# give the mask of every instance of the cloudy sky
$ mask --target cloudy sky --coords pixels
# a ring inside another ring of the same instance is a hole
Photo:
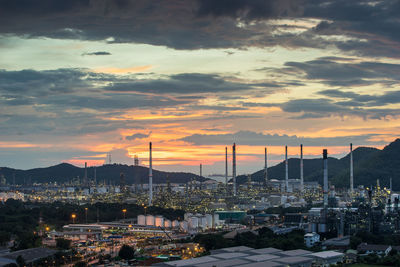
[[[270,166],[282,160],[285,143],[289,146],[290,157],[297,156],[302,142],[307,157],[319,157],[324,146],[332,156],[340,157],[348,152],[348,145],[381,147],[397,138],[400,131],[400,18],[400,2],[389,0],[380,1],[316,0],[171,0],[167,1],[89,0],[0,0],[0,165],[26,169],[66,162],[81,165],[86,161],[91,165],[103,164],[107,153],[111,153],[113,162],[132,164],[134,155],[138,155],[142,164],[146,165],[148,141],[153,141],[155,169],[196,172],[201,162],[206,174],[223,172],[225,146],[238,145],[238,174],[262,169],[264,146],[268,146]]]

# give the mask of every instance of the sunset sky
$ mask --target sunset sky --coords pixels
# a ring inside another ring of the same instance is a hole
[[[256,171],[263,167],[264,146],[268,146],[270,166],[283,160],[284,145],[288,144],[290,157],[297,157],[302,142],[306,158],[320,157],[323,148],[327,148],[330,156],[341,157],[348,152],[350,141],[356,146],[372,146],[380,148],[400,136],[400,2],[389,0],[380,1],[318,0],[201,0],[197,1],[179,0],[160,1],[95,0],[0,0],[0,166],[28,169],[66,162],[82,166],[86,160],[89,166],[104,164],[107,153],[111,153],[113,162],[132,164],[134,155],[138,155],[143,165],[148,165],[148,142],[153,141],[154,169],[197,172],[201,162],[205,174],[223,173],[225,146],[230,150],[234,141],[237,145],[239,175]]]

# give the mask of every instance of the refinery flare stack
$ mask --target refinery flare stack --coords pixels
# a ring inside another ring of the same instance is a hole
[[[300,148],[300,189],[302,193],[304,189],[304,177],[303,166],[304,168],[303,163],[303,146],[301,143]]]
[[[289,183],[288,166],[288,149],[286,145],[285,147],[285,192],[288,193],[289,191]]]
[[[153,191],[152,170],[152,144],[150,141],[149,146],[149,206],[153,205],[152,204],[153,195]]]
[[[353,193],[354,189],[354,185],[353,168],[353,147],[351,142],[350,147],[350,192]]]
[[[233,185],[233,194],[235,197],[237,193],[236,184],[236,145],[234,142],[232,149],[232,169]]]
[[[267,147],[265,147],[265,160],[264,164],[265,162],[264,167],[264,179],[265,187],[267,186],[268,182],[268,171],[267,156]]]
[[[327,149],[324,149],[323,152],[323,202],[324,208],[327,208],[328,204],[328,155]]]

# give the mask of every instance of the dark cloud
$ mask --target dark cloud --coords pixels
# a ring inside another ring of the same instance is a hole
[[[141,139],[149,137],[151,133],[147,134],[138,133],[134,134],[133,134],[129,136],[126,136],[125,139],[128,140],[132,141],[137,139]]]
[[[233,18],[239,18],[247,20],[274,18],[285,16],[292,16],[302,14],[301,4],[305,1],[294,0],[296,1],[278,0],[269,0],[271,1],[259,0],[246,1],[240,0],[221,0],[217,1],[209,0],[199,0],[200,5],[196,13],[200,16],[207,16],[209,15],[217,17],[221,16],[225,16]]]
[[[164,93],[190,94],[197,93],[210,93],[225,92],[242,91],[255,90],[268,93],[272,93],[278,91],[281,86],[276,83],[241,83],[229,81],[218,75],[214,74],[188,73],[182,74],[172,75],[166,78],[160,79],[138,80],[123,82],[116,82],[104,89],[117,92],[142,92],[163,94]]]
[[[92,55],[96,56],[111,55],[111,53],[104,51],[99,51],[97,52],[83,53],[82,56],[88,56],[86,55],[92,56]]]
[[[400,82],[400,65],[396,64],[372,62],[363,62],[359,63],[347,62],[336,62],[336,57],[329,60],[325,58],[304,62],[286,62],[285,66],[291,68],[294,73],[305,73],[305,78],[313,80],[320,80],[321,82],[331,86],[345,86],[368,85],[376,83],[383,83],[387,85],[391,85]]]
[[[380,95],[376,95],[360,94],[348,91],[344,91],[332,89],[333,90],[326,90],[318,92],[320,95],[324,95],[329,97],[338,99],[342,99],[342,101],[337,101],[337,104],[347,106],[354,106],[352,107],[360,106],[373,107],[380,106],[384,106],[390,104],[400,104],[400,91],[387,91]]]
[[[228,0],[216,1],[210,0],[188,1],[179,0],[161,1],[127,1],[123,0],[97,1],[80,0],[68,1],[1,0],[0,5],[0,33],[17,35],[27,37],[42,37],[94,40],[107,40],[107,42],[128,42],[167,46],[177,49],[232,48],[242,48],[250,46],[262,47],[281,46],[294,48],[303,47],[325,48],[329,46],[334,46],[347,52],[361,55],[398,57],[400,36],[399,29],[400,23],[397,19],[400,8],[398,0],[365,0],[355,1],[339,0],[335,1],[325,0],[298,0],[294,1],[284,0]],[[322,21],[313,29],[308,29],[303,26],[294,26],[283,23],[279,25],[268,23],[270,19],[318,19]],[[301,34],[285,31],[289,28],[301,28],[306,30]],[[328,38],[342,35],[348,38]]]
[[[301,114],[292,118],[297,119],[320,118],[335,116],[341,117],[348,116],[352,116],[361,117],[365,119],[383,119],[390,116],[398,116],[400,113],[400,109],[390,108],[379,108],[359,107],[360,105],[353,106],[351,102],[350,103],[336,102],[335,100],[323,98],[318,99],[301,99],[291,100],[282,104],[280,106],[283,111],[291,113],[299,113]]]
[[[196,134],[182,138],[181,141],[184,141],[194,145],[226,145],[235,142],[240,145],[261,146],[285,146],[283,145],[295,146],[302,144],[308,146],[342,146],[351,143],[362,145],[379,145],[384,144],[384,142],[378,141],[370,141],[371,137],[375,137],[378,135],[363,135],[355,136],[333,137],[319,137],[313,138],[299,137],[295,135],[291,136],[285,135],[276,135],[258,133],[250,131],[242,131],[232,134],[214,134],[210,135]]]

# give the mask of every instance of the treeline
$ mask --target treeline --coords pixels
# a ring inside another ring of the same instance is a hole
[[[184,218],[184,210],[165,209],[151,206],[146,208],[142,206],[134,204],[112,203],[101,203],[81,205],[71,204],[59,202],[49,203],[24,202],[10,199],[0,205],[0,245],[4,245],[11,239],[15,240],[15,250],[23,249],[40,246],[41,242],[39,232],[47,227],[50,230],[62,230],[62,226],[73,222],[72,214],[75,215],[74,223],[94,223],[98,221],[111,221],[123,219],[125,213],[121,210],[126,210],[125,215],[126,218],[135,218],[139,215],[144,213],[156,215],[162,215],[171,220]]]
[[[362,243],[375,244],[379,244],[395,246],[400,246],[400,235],[398,234],[382,234],[376,235],[367,231],[358,231],[355,235],[351,236],[350,241],[350,246],[352,249],[356,249],[358,245]]]
[[[224,233],[212,234],[200,234],[195,236],[194,241],[201,244],[207,251],[211,250],[224,248],[236,246],[246,246],[258,249],[259,248],[273,247],[284,250],[296,249],[305,248],[304,241],[304,230],[295,230],[287,234],[281,235],[276,235],[270,230],[266,226],[255,231],[256,233],[250,231],[239,233],[232,239],[227,239],[223,237]]]

